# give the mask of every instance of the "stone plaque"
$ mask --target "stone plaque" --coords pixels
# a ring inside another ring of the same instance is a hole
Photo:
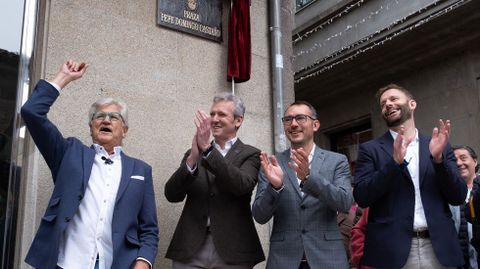
[[[158,0],[157,20],[157,24],[166,27],[216,41],[218,42],[222,42],[222,0]]]

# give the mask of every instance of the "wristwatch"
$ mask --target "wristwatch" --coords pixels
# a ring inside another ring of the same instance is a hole
[[[309,176],[309,174],[307,174],[303,180],[302,179],[299,185],[301,189],[302,187],[303,189],[303,186],[306,180],[308,180]]]

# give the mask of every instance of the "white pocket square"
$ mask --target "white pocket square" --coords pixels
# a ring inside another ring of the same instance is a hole
[[[142,176],[137,175],[133,175],[132,177],[131,175],[131,179],[145,180],[144,179],[144,177]]]

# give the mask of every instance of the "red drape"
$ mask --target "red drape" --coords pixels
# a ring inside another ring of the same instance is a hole
[[[232,76],[236,83],[248,81],[250,79],[251,65],[251,46],[250,23],[250,0],[230,0],[232,1],[230,13],[230,18],[228,32],[228,52],[227,75],[227,80],[231,82]]]

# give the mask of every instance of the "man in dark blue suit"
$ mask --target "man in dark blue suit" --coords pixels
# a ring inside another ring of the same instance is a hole
[[[462,253],[448,204],[459,205],[465,202],[467,188],[457,169],[455,157],[449,144],[450,121],[439,120],[439,127],[434,128],[431,138],[423,136],[415,127],[414,114],[417,104],[410,92],[394,83],[378,90],[377,95],[383,117],[390,130],[381,137],[360,145],[356,166],[354,182],[354,197],[360,207],[370,207],[364,253],[362,264],[379,268],[451,268],[463,265]]]
[[[125,103],[109,98],[100,99],[92,105],[88,116],[93,145],[89,148],[75,138],[64,138],[54,124],[47,119],[47,114],[60,92],[68,83],[82,77],[89,65],[68,61],[62,65],[59,72],[51,82],[40,80],[32,94],[21,110],[22,116],[33,139],[51,171],[55,187],[25,262],[36,268],[47,269],[63,268],[114,269],[126,268],[145,269],[152,268],[157,251],[158,239],[158,229],[151,167],[142,161],[129,157],[122,152],[122,141],[128,130],[127,107]]]

